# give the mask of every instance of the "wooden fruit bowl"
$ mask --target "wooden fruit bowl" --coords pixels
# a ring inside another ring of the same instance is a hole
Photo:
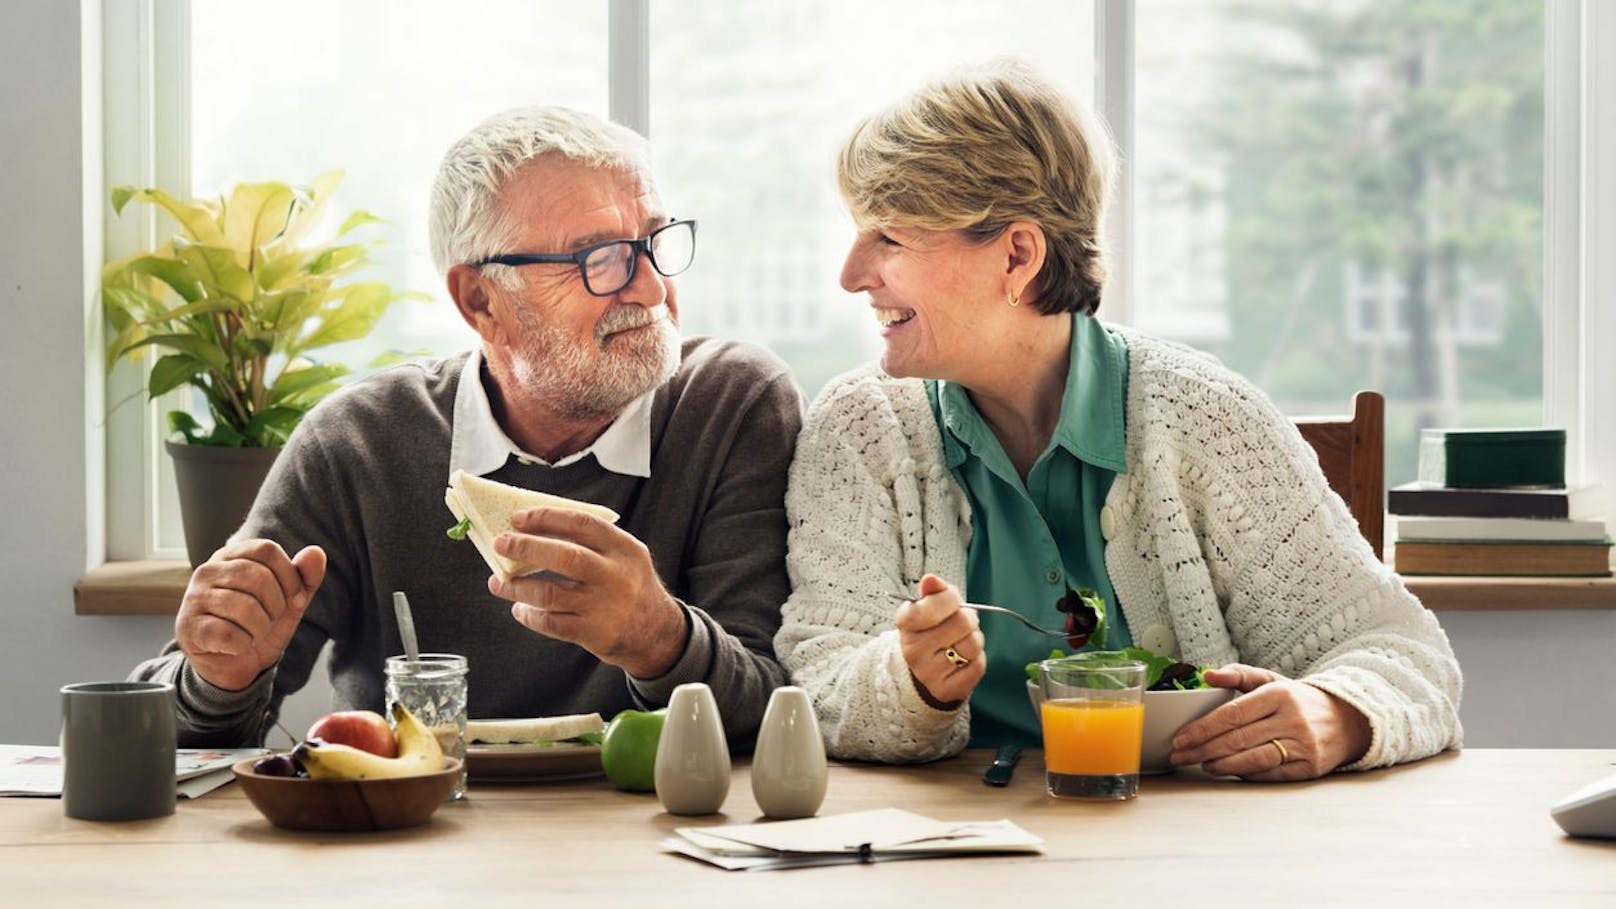
[[[262,775],[253,772],[254,759],[241,760],[231,768],[254,807],[275,826],[287,829],[342,832],[365,832],[414,826],[426,822],[453,790],[460,774],[461,760],[446,756],[443,771],[417,776],[368,780],[320,780]]]

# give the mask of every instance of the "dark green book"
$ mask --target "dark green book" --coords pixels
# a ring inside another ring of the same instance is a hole
[[[1418,477],[1421,481],[1454,488],[1561,487],[1565,485],[1565,458],[1566,434],[1563,429],[1425,429],[1421,434]]]

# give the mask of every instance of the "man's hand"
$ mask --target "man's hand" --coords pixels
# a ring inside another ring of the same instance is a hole
[[[318,546],[307,546],[291,559],[276,542],[260,539],[226,545],[194,571],[176,618],[176,640],[195,672],[211,685],[228,690],[246,689],[262,671],[278,662],[326,573],[326,555]]]
[[[1173,765],[1201,764],[1208,773],[1237,776],[1254,781],[1283,781],[1313,779],[1362,757],[1370,743],[1371,730],[1367,719],[1351,705],[1320,689],[1264,669],[1237,663],[1204,673],[1206,681],[1215,687],[1232,688],[1245,693],[1196,721],[1185,725],[1174,738]]]
[[[572,510],[542,507],[522,510],[511,517],[513,530],[496,537],[495,551],[531,571],[551,574],[515,578],[506,583],[491,575],[488,587],[493,595],[513,601],[512,617],[532,631],[582,646],[603,661],[644,680],[667,673],[683,652],[688,638],[685,611],[662,586],[646,546],[621,528],[593,516]]]
[[[894,619],[905,660],[923,698],[938,709],[953,709],[969,696],[984,676],[986,667],[985,640],[979,629],[976,611],[965,607],[959,589],[928,573],[921,580],[919,587],[920,597],[899,607]]]

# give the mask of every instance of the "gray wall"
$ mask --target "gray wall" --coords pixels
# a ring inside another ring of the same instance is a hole
[[[89,492],[101,486],[102,440],[86,429],[85,412],[100,410],[99,367],[85,359],[86,262],[98,261],[102,190],[99,169],[99,72],[81,53],[81,8],[63,0],[13,0],[0,6],[0,260],[0,309],[11,323],[0,339],[6,393],[0,399],[0,635],[0,742],[42,744],[57,739],[58,687],[69,682],[120,678],[139,660],[156,652],[172,631],[170,619],[74,616],[71,586],[100,552],[101,527],[87,518]],[[1610,653],[1616,638],[1616,612],[1478,613],[1441,614],[1468,676],[1462,712],[1472,746],[1616,746],[1616,670]],[[288,726],[299,732],[325,705],[328,688],[321,684],[289,706]]]
[[[10,0],[0,8],[0,200],[0,311],[10,323],[0,335],[0,360],[6,391],[0,398],[0,637],[0,743],[52,744],[58,736],[59,686],[72,682],[122,678],[137,661],[155,653],[172,634],[171,618],[74,616],[71,587],[101,551],[101,524],[87,519],[89,491],[101,487],[102,439],[87,429],[86,411],[100,411],[99,365],[85,360],[85,310],[90,298],[85,263],[99,261],[101,200],[99,63],[81,52],[81,21],[97,22],[99,0],[90,0],[88,17],[73,0]],[[299,731],[324,703],[326,692],[317,690],[290,708],[288,725]]]

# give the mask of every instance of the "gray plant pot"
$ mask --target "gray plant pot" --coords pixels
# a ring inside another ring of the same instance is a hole
[[[188,557],[193,567],[207,560],[243,522],[263,481],[279,452],[280,448],[227,448],[191,445],[167,440],[165,446],[174,464]]]

